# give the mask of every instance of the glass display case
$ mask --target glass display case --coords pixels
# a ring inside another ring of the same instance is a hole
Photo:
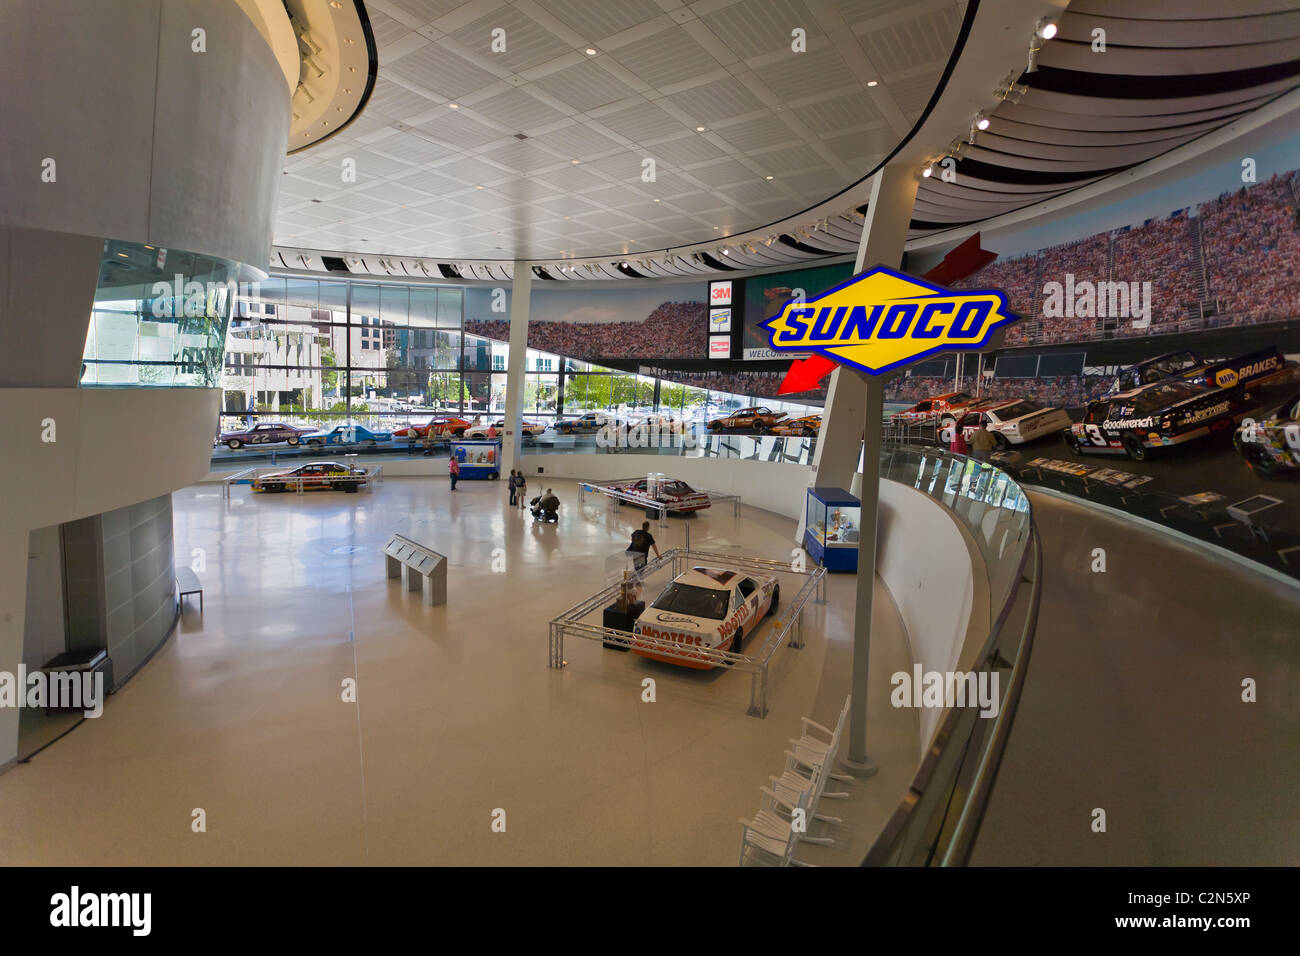
[[[498,440],[457,440],[450,443],[450,453],[456,457],[460,463],[460,479],[498,479],[500,474],[500,462],[502,442]]]
[[[831,487],[809,487],[807,495],[805,546],[810,556],[828,571],[857,571],[858,547],[860,536],[860,500],[841,488]]]

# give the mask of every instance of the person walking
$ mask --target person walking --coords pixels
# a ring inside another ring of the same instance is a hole
[[[635,570],[639,571],[647,565],[649,551],[653,549],[657,560],[661,557],[654,538],[650,531],[650,521],[644,521],[640,529],[634,531],[631,536],[631,541],[626,552],[632,556]]]
[[[449,473],[451,486],[451,490],[455,492],[457,482],[460,472],[460,465],[455,454],[453,452],[449,460]]]
[[[517,505],[517,479],[515,470],[511,469],[508,481],[509,493],[509,504],[512,508]]]

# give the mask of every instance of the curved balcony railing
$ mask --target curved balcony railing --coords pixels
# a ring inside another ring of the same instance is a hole
[[[961,865],[968,860],[1010,730],[1023,683],[1037,615],[1040,576],[1039,553],[1029,501],[1023,489],[1009,475],[993,465],[938,449],[886,444],[881,453],[881,478],[907,484],[941,504],[974,540],[988,572],[990,626],[973,648],[971,637],[959,657],[974,669],[995,671],[999,674],[997,716],[981,717],[979,705],[947,708],[905,795],[862,862],[868,866]]]

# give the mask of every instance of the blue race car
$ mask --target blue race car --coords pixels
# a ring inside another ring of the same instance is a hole
[[[312,447],[321,447],[327,445],[339,445],[362,444],[368,446],[373,446],[380,442],[390,441],[393,436],[391,431],[374,432],[363,425],[337,425],[332,429],[314,432],[302,436],[300,440]]]

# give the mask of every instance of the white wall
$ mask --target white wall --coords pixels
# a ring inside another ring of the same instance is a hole
[[[906,629],[913,663],[920,663],[925,671],[958,670],[974,607],[986,607],[982,593],[987,591],[984,564],[946,508],[919,490],[894,481],[881,481],[876,573],[889,589]],[[943,711],[923,709],[920,714],[921,754],[925,754]]]
[[[5,468],[0,469],[0,671],[16,672],[23,653],[30,531],[145,501],[199,481],[207,470],[220,389],[178,388],[81,389],[77,388],[0,388],[0,421],[6,422]],[[18,708],[0,708],[0,770],[17,752]],[[42,441],[49,428],[46,420],[53,421],[53,441]]]

